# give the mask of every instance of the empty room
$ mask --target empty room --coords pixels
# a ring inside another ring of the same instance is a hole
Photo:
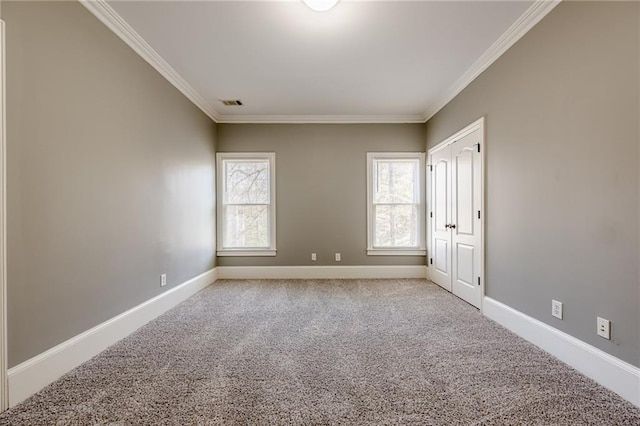
[[[640,425],[640,1],[213,0],[0,0],[0,425],[414,424],[426,425]]]

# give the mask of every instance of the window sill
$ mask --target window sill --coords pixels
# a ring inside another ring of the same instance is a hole
[[[367,249],[367,255],[378,256],[426,256],[426,250],[414,249]]]
[[[236,256],[240,257],[241,256],[249,257],[272,256],[276,256],[277,250],[266,249],[268,250],[221,250],[216,253],[218,257],[229,256]]]

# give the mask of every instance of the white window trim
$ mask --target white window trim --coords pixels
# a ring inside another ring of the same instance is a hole
[[[216,180],[217,184],[216,199],[216,232],[217,256],[276,256],[277,252],[276,245],[276,174],[275,153],[244,152],[240,153],[234,152],[222,152],[216,154]],[[224,160],[269,160],[270,190],[269,219],[269,236],[270,246],[263,248],[223,248],[223,231],[222,226],[223,220],[223,211],[224,207],[223,202],[224,180],[222,164]]]
[[[367,255],[392,256],[426,256],[426,240],[425,235],[426,223],[425,204],[426,200],[425,183],[425,173],[426,165],[424,152],[369,152],[367,155]],[[415,247],[403,247],[399,248],[391,247],[374,247],[375,236],[373,234],[373,161],[382,159],[402,159],[419,160],[419,166],[418,191],[420,198],[419,203],[418,232],[419,244]]]

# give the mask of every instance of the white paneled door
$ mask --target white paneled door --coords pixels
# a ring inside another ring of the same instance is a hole
[[[481,156],[482,128],[465,132],[458,138],[443,144],[430,152],[431,206],[430,214],[431,228],[431,249],[430,260],[431,280],[476,307],[480,307],[482,295],[481,281],[483,256],[482,229],[482,160]]]
[[[481,237],[481,159],[479,150],[480,144],[480,130],[476,130],[451,145],[452,153],[452,219],[450,227],[452,238],[452,249],[453,293],[476,307],[480,307],[481,297],[480,279],[481,275],[481,252],[482,248]]]
[[[446,145],[431,154],[430,163],[431,191],[431,210],[429,215],[431,220],[431,247],[430,264],[432,281],[449,291],[452,291],[452,280],[451,275],[452,261],[451,257],[452,237],[449,226],[451,219],[451,209],[452,205],[451,196],[451,145]]]

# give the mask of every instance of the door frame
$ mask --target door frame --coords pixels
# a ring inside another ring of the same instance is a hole
[[[451,144],[473,132],[479,129],[480,137],[480,153],[481,175],[481,219],[480,226],[481,242],[480,246],[481,250],[480,289],[481,293],[479,312],[483,313],[483,304],[485,295],[486,275],[485,276],[486,264],[485,256],[486,250],[486,222],[487,218],[486,209],[486,176],[487,172],[486,167],[486,134],[485,117],[483,116],[429,149],[427,155],[427,180],[426,184],[427,196],[427,212],[431,212],[431,165],[431,159],[432,153],[445,146]],[[428,260],[433,252],[431,231],[432,221],[431,215],[427,213],[427,243],[428,257],[427,259],[429,274],[431,266]]]
[[[5,58],[5,25],[4,21],[0,20],[0,413],[9,407],[8,371],[7,330],[7,304],[6,275],[7,271],[6,250],[6,96],[6,86],[5,81],[6,71],[5,67],[6,63]]]

